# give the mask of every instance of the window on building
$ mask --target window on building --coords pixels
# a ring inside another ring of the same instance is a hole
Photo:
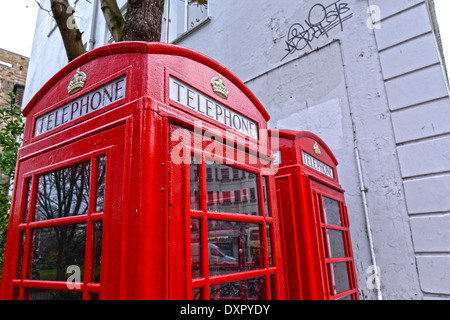
[[[208,21],[208,0],[168,0],[167,17],[167,42],[173,42],[178,39],[183,35]]]
[[[221,180],[224,181],[228,181],[230,180],[229,175],[229,168],[227,167],[223,168],[221,168]]]
[[[22,105],[23,97],[24,93],[24,89],[25,89],[24,85],[20,84],[15,84],[13,90],[13,92],[15,95],[16,96],[13,102],[14,103],[20,106]]]

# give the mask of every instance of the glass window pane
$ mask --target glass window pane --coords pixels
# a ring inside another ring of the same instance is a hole
[[[33,288],[28,290],[28,299],[31,300],[82,300],[82,292],[70,291],[57,290],[35,289],[34,290]]]
[[[94,231],[93,240],[93,261],[91,278],[91,282],[100,283],[101,258],[102,246],[102,230],[103,224],[102,222],[98,222],[93,224],[93,233]]]
[[[206,18],[208,14],[207,11],[208,1],[206,0],[189,0],[188,5],[189,3],[188,10],[188,29],[191,29],[197,25],[201,22]]]
[[[190,209],[193,210],[201,210],[200,195],[200,168],[199,161],[198,157],[191,157],[190,168]]]
[[[88,295],[89,300],[100,300],[99,298],[99,294],[89,294],[89,297]]]
[[[328,229],[327,230],[327,235],[329,248],[330,250],[331,258],[339,258],[346,257],[345,249],[344,247],[343,232],[338,230]]]
[[[25,181],[26,187],[25,191],[26,193],[24,196],[25,201],[23,210],[22,223],[26,223],[27,221],[30,203],[31,194],[31,190],[32,182],[31,178],[30,178]]]
[[[85,254],[86,232],[86,224],[78,224],[76,225],[71,225],[48,228],[36,229],[33,233],[33,242],[31,268],[31,279],[39,280],[58,281],[67,281],[72,274],[66,275],[68,266],[74,266],[78,267],[80,272],[79,277],[80,281],[83,281],[84,260]]]
[[[258,269],[263,267],[262,259],[262,255],[260,251],[262,241],[260,224],[232,221],[208,220],[208,246],[209,268],[210,276],[220,275],[225,274]]]
[[[255,278],[231,282],[215,285],[210,286],[210,299],[213,300],[238,299],[255,299],[260,300],[267,299],[266,290],[265,277],[258,277],[260,278]]]
[[[263,198],[264,204],[265,216],[270,217],[271,215],[271,213],[269,209],[268,189],[268,178],[266,177],[262,177],[263,185]]]
[[[322,231],[322,235],[324,250],[325,258],[329,258],[329,244],[327,240],[326,231],[327,230],[326,228],[322,228],[321,233]]]
[[[13,300],[19,300],[20,291],[20,287],[14,287],[13,296]]]
[[[271,267],[274,266],[273,256],[272,251],[272,237],[271,224],[267,224],[266,227],[267,235],[268,253],[269,266]]]
[[[206,186],[208,195],[207,204],[207,210],[211,212],[216,212],[233,213],[251,215],[261,215],[258,203],[258,186],[256,174],[221,164],[214,163],[210,164],[206,163],[206,170],[215,173],[211,175],[211,179],[207,180]],[[240,178],[235,179],[235,176]]]
[[[38,178],[38,199],[36,207],[36,221],[52,219],[87,214],[88,208],[90,173],[90,162],[86,162],[74,166],[49,173]]]
[[[103,212],[104,208],[105,188],[106,164],[106,156],[102,157],[97,159],[97,170],[96,191],[96,207],[95,212]]]
[[[201,288],[193,288],[192,291],[192,300],[202,300],[202,296],[203,288],[199,287]]]
[[[16,272],[16,279],[20,279],[21,277],[22,272],[22,268],[24,252],[25,239],[26,233],[25,231],[21,231],[20,234],[20,240],[18,256],[18,262]]]
[[[325,223],[328,224],[334,225],[341,226],[340,209],[339,202],[335,200],[322,196],[323,202],[323,207],[325,218]]]
[[[186,5],[185,0],[170,0],[169,5],[169,42],[174,40],[186,31],[185,29],[186,25],[185,19],[186,11]]]
[[[345,262],[341,262],[337,263],[332,263],[332,273],[334,289],[334,294],[337,294],[346,291],[350,289],[349,284],[347,265],[347,263]]]
[[[201,263],[202,261],[201,256],[201,252],[202,248],[201,245],[200,219],[191,219],[191,223],[190,227],[191,233],[191,254],[192,276],[193,279],[198,278],[202,276]]]

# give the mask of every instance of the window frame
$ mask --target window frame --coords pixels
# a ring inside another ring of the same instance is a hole
[[[22,193],[20,210],[21,214],[18,229],[19,238],[25,233],[25,237],[19,241],[18,256],[15,277],[12,282],[15,298],[21,300],[28,299],[29,289],[57,290],[57,291],[80,292],[84,301],[100,295],[103,281],[95,282],[95,260],[94,256],[95,244],[95,223],[102,223],[105,228],[105,214],[109,206],[105,201],[102,212],[96,212],[97,170],[99,159],[106,156],[105,192],[105,199],[109,191],[108,174],[111,163],[112,148],[108,147],[81,155],[26,173],[23,177],[23,187],[24,191],[28,188],[28,181],[31,182],[30,196],[28,201],[27,191]],[[86,224],[86,232],[84,262],[84,271],[82,282],[77,282],[42,280],[31,279],[33,247],[33,235],[36,230],[61,226],[73,225]],[[45,220],[35,221],[37,202],[39,177],[53,172],[83,163],[90,161],[89,194],[88,210],[86,214]],[[102,260],[104,256],[104,230],[102,236]],[[99,276],[103,278],[105,265],[103,265]],[[77,287],[72,289],[68,288],[68,283]],[[20,278],[17,271],[20,269]],[[26,220],[23,218],[27,214]]]
[[[191,210],[189,201],[190,199],[190,163],[184,163],[185,194],[186,222],[185,226],[186,234],[186,273],[187,277],[186,292],[187,299],[193,299],[193,291],[200,290],[201,299],[209,300],[211,286],[232,282],[263,278],[265,279],[264,299],[270,300],[273,299],[272,294],[277,295],[276,291],[277,289],[274,279],[280,271],[277,265],[275,257],[277,249],[275,245],[275,220],[272,213],[265,213],[263,190],[263,176],[259,167],[235,162],[231,165],[223,158],[219,159],[217,155],[212,156],[204,150],[198,150],[188,146],[184,146],[185,154],[193,155],[199,157],[201,160],[199,164],[200,182],[200,210]],[[261,236],[262,248],[262,267],[257,269],[212,276],[209,273],[208,238],[208,220],[232,221],[252,223],[258,224]],[[214,212],[208,211],[207,202],[208,202],[206,161],[213,160],[218,160],[223,164],[233,168],[244,170],[255,174],[257,179],[257,188],[258,195],[257,199],[261,215],[242,214],[236,213]],[[193,279],[192,275],[191,252],[191,231],[190,233],[191,220],[198,220],[200,225],[200,260],[201,276]],[[267,233],[268,225],[271,233],[271,243],[269,248]],[[268,187],[267,194],[267,201],[269,201],[271,192]],[[269,250],[271,257],[269,262]],[[269,211],[272,206],[268,205]]]
[[[319,183],[312,182],[313,190],[313,200],[315,208],[315,217],[317,228],[317,241],[319,245],[320,257],[321,262],[322,286],[327,299],[332,300],[336,300],[344,298],[349,298],[353,300],[358,299],[358,292],[356,280],[356,274],[354,266],[354,258],[352,248],[350,233],[350,229],[347,210],[343,194]],[[347,271],[348,289],[340,292],[335,292],[334,282],[333,264],[345,263]],[[341,225],[328,224],[325,218],[325,213],[323,205],[323,196],[337,202],[339,207],[339,214]],[[327,230],[334,230],[342,232],[342,243],[345,253],[345,257],[332,257],[330,249],[330,241]]]
[[[207,10],[206,17],[200,21],[194,26],[190,28],[188,24],[189,24],[189,0],[185,0],[184,9],[184,21],[183,26],[184,31],[179,35],[173,39],[170,39],[170,24],[171,20],[170,13],[170,0],[166,3],[166,12],[164,16],[165,23],[166,23],[164,40],[168,43],[176,44],[194,32],[207,23],[211,20],[210,11],[210,2],[208,2],[206,10]]]

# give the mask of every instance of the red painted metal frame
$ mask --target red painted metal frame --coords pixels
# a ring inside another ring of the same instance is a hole
[[[283,299],[285,294],[279,289],[284,287],[284,275],[280,258],[279,237],[276,206],[271,202],[275,200],[275,194],[273,189],[274,181],[270,182],[268,200],[269,204],[273,206],[270,215],[264,211],[261,168],[268,165],[249,165],[248,154],[245,154],[246,161],[242,162],[236,161],[236,150],[231,149],[233,155],[227,154],[227,148],[220,144],[220,148],[223,148],[223,156],[205,151],[212,141],[203,141],[200,149],[194,147],[194,135],[192,131],[184,129],[191,138],[189,145],[183,144],[183,154],[187,157],[184,165],[171,165],[170,180],[172,197],[171,202],[171,236],[170,241],[175,246],[182,246],[177,254],[174,250],[174,260],[185,252],[185,261],[180,261],[176,264],[171,264],[173,277],[171,283],[171,297],[175,299],[192,299],[192,289],[197,288],[203,288],[203,299],[209,299],[209,286],[212,285],[258,277],[266,277],[267,299]],[[209,276],[208,269],[208,248],[206,244],[207,234],[207,223],[209,219],[227,221],[236,221],[256,223],[262,226],[262,236],[264,263],[264,267],[260,269],[217,276]],[[232,213],[209,212],[207,208],[206,175],[205,162],[212,159],[233,167],[257,174],[258,178],[260,208],[262,212],[260,216],[254,216]],[[201,266],[204,276],[192,280],[190,236],[190,219],[200,220],[202,244],[201,257]],[[200,165],[200,180],[201,210],[190,210],[189,189],[189,164],[187,160],[192,153],[202,159]],[[267,250],[267,224],[271,224],[272,236],[272,254],[275,262],[273,266],[269,266]],[[271,274],[277,277],[276,287],[271,290],[270,283]],[[174,124],[170,132],[183,128]],[[271,291],[276,292],[276,297],[271,296]]]
[[[286,288],[288,299],[329,300],[349,296],[353,299],[359,299],[355,269],[349,229],[348,214],[345,204],[344,191],[339,183],[337,169],[338,162],[329,148],[319,137],[309,132],[303,132],[288,130],[273,130],[270,135],[280,135],[279,146],[281,163],[275,177],[282,229],[281,240],[283,244],[283,253],[285,260],[286,277],[293,279]],[[325,256],[325,250],[328,250],[328,244],[324,242],[323,233],[326,228],[343,231],[346,257],[330,259]],[[348,274],[350,290],[337,294],[331,291],[332,286],[329,267],[335,262],[346,262]],[[335,226],[322,223],[323,210],[319,204],[318,197],[326,196],[339,202],[342,226]],[[326,175],[306,165],[303,161],[302,151],[332,168],[333,172],[333,178]],[[321,151],[319,155],[315,153],[316,142]],[[289,228],[290,222],[293,228]],[[298,268],[292,268],[295,264]]]
[[[121,42],[91,51],[70,63],[49,80],[33,98],[23,111],[26,121],[23,146],[19,152],[0,291],[0,299],[26,298],[24,289],[16,297],[14,287],[25,288],[31,287],[67,290],[66,282],[33,281],[26,278],[29,268],[30,239],[26,238],[27,247],[23,259],[25,264],[20,278],[16,278],[21,230],[25,230],[28,238],[31,229],[46,226],[103,220],[101,284],[82,283],[83,298],[89,298],[88,293],[98,293],[100,299],[186,299],[191,297],[192,287],[201,283],[188,279],[189,272],[188,217],[208,218],[209,214],[202,211],[186,214],[185,202],[188,189],[176,189],[184,183],[185,173],[175,177],[170,169],[169,146],[171,125],[178,125],[193,131],[195,122],[201,120],[203,130],[214,131],[223,135],[230,134],[237,148],[269,158],[272,154],[267,148],[267,141],[246,138],[243,134],[204,117],[170,99],[169,92],[169,77],[173,76],[195,88],[203,94],[256,122],[259,129],[266,129],[269,116],[261,104],[246,86],[227,69],[204,55],[179,46],[159,43]],[[93,159],[100,153],[107,153],[106,203],[104,213],[93,213],[91,203],[89,215],[50,221],[22,223],[21,216],[26,198],[26,179],[32,177],[32,197],[37,189],[36,175],[64,167],[83,159]],[[126,98],[39,136],[34,136],[34,124],[37,117],[62,106],[126,74]],[[283,299],[284,276],[282,263],[268,269],[204,280],[211,283],[261,274],[267,275],[277,273],[276,289],[278,299]],[[277,246],[278,231],[275,198],[275,181],[269,177],[271,217],[255,217],[256,221],[272,224],[274,259],[281,256]],[[86,88],[72,95],[67,94],[67,86],[78,68],[87,74]],[[227,100],[214,95],[209,81],[219,74],[226,83],[230,94]],[[260,174],[260,168],[235,162],[235,166]],[[180,203],[181,216],[174,215],[172,203]],[[249,220],[244,216],[233,216],[233,220]],[[229,219],[227,214],[216,214],[216,218]],[[88,244],[87,253],[92,250]]]
[[[103,222],[106,229],[113,233],[118,221],[113,221],[121,218],[116,216],[120,209],[120,202],[115,201],[105,204],[104,212],[94,212],[92,199],[95,195],[96,159],[100,156],[106,155],[108,159],[113,159],[123,152],[123,132],[122,125],[91,134],[90,136],[49,150],[37,151],[28,156],[24,156],[18,168],[19,173],[23,173],[23,179],[18,179],[18,189],[26,180],[31,179],[32,183],[30,204],[27,221],[23,221],[22,215],[26,201],[26,192],[22,198],[19,193],[15,199],[19,200],[13,203],[12,208],[19,208],[11,217],[8,232],[7,253],[5,253],[5,264],[2,280],[2,294],[4,298],[10,298],[12,287],[7,288],[6,283],[10,282],[15,288],[22,288],[17,298],[22,299],[27,295],[25,288],[34,288],[60,290],[67,290],[67,282],[30,280],[31,254],[31,243],[30,234],[33,230],[58,226],[83,223],[87,223],[87,240],[92,232],[92,223]],[[40,221],[33,221],[35,214],[35,207],[37,191],[37,176],[86,161],[91,159],[90,194],[89,206],[87,215],[76,216]],[[108,198],[120,198],[122,193],[116,186],[121,184],[121,176],[113,177],[110,173],[118,170],[117,163],[115,165],[112,161],[107,164],[108,174],[106,178],[108,186],[105,193]],[[16,264],[9,261],[17,261],[18,250],[22,245],[17,246],[17,251],[11,244],[14,238],[19,238],[21,232],[26,232],[22,270],[19,278],[14,279]],[[89,272],[86,272],[83,282],[79,284],[84,298],[88,300],[88,293],[99,294],[101,290],[100,284],[90,282]],[[107,297],[115,283],[114,279],[108,279],[108,274],[115,274],[113,267],[109,270],[102,270],[102,283],[108,283],[103,286],[103,295]],[[92,265],[91,261],[92,245],[91,241],[86,241],[85,270],[90,270]],[[111,259],[106,255],[102,258],[106,265],[118,263],[118,257]],[[103,252],[109,252],[118,245],[113,241],[109,241],[111,247]],[[96,142],[98,146],[95,151],[91,151]],[[116,206],[116,210],[112,210],[112,206]],[[99,139],[103,142],[98,145]],[[49,157],[52,161],[48,161]]]

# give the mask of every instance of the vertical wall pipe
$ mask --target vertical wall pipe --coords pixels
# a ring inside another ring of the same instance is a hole
[[[99,0],[94,0],[93,5],[93,7],[91,19],[90,36],[89,43],[89,47],[88,51],[93,50],[96,42],[95,35],[97,28],[97,15]]]

